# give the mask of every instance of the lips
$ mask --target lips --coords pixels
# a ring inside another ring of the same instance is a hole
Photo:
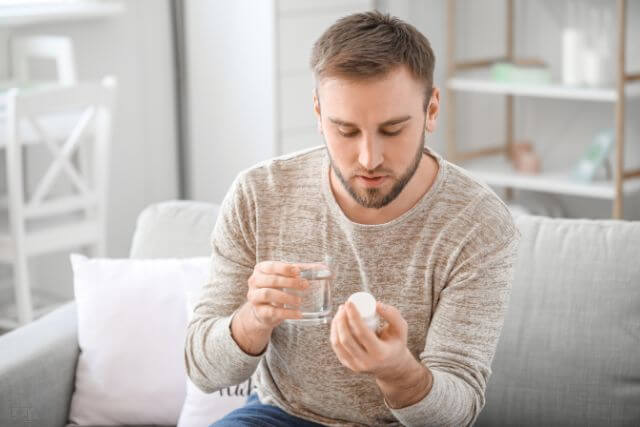
[[[358,177],[365,185],[370,186],[376,186],[381,184],[386,178],[386,176],[368,177],[367,176],[359,175]]]

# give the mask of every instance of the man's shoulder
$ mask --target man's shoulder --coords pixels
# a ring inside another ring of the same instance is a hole
[[[488,185],[477,178],[470,172],[462,167],[447,161],[447,167],[448,171],[447,175],[447,193],[462,199],[474,199],[479,195],[493,195],[496,197],[495,193]]]
[[[504,201],[485,183],[476,178],[470,172],[459,166],[448,162],[448,177],[445,192],[452,205],[457,205],[461,207],[458,211],[456,216],[458,220],[472,226],[479,227],[486,238],[490,240],[496,238],[501,239],[507,236],[513,236],[518,234],[510,209]]]
[[[287,154],[262,161],[240,172],[232,185],[233,193],[241,194],[256,203],[272,202],[277,203],[281,199],[294,197],[296,192],[303,192],[308,195],[319,191],[320,182],[320,176],[323,166],[326,150],[325,146],[320,146]],[[263,195],[268,197],[259,197]]]
[[[245,185],[264,189],[284,186],[297,185],[312,178],[317,178],[321,170],[326,150],[326,146],[317,146],[303,150],[290,153],[262,161],[241,172],[238,177],[238,180]]]

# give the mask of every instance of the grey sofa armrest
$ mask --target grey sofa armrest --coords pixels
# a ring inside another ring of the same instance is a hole
[[[27,425],[50,427],[58,427],[67,425],[68,414],[74,382],[76,364],[79,351],[77,336],[77,321],[76,306],[74,302],[70,302],[32,323],[0,336],[0,425],[4,427],[23,427]]]

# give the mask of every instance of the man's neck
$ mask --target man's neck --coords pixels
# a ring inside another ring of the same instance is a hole
[[[439,167],[437,161],[429,155],[423,154],[419,165],[415,173],[400,194],[389,204],[379,209],[370,208],[366,208],[356,202],[340,182],[334,174],[333,168],[330,168],[330,186],[338,204],[346,216],[352,221],[357,223],[370,225],[387,223],[400,216],[415,206],[430,189],[437,176]]]

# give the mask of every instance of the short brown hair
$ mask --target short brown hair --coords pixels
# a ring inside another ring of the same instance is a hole
[[[329,76],[359,79],[369,79],[383,76],[399,65],[406,65],[413,76],[425,84],[426,92],[424,107],[426,111],[432,93],[435,58],[428,39],[413,26],[395,17],[376,11],[369,11],[345,16],[337,21],[323,33],[313,46],[310,64],[317,81]]]

